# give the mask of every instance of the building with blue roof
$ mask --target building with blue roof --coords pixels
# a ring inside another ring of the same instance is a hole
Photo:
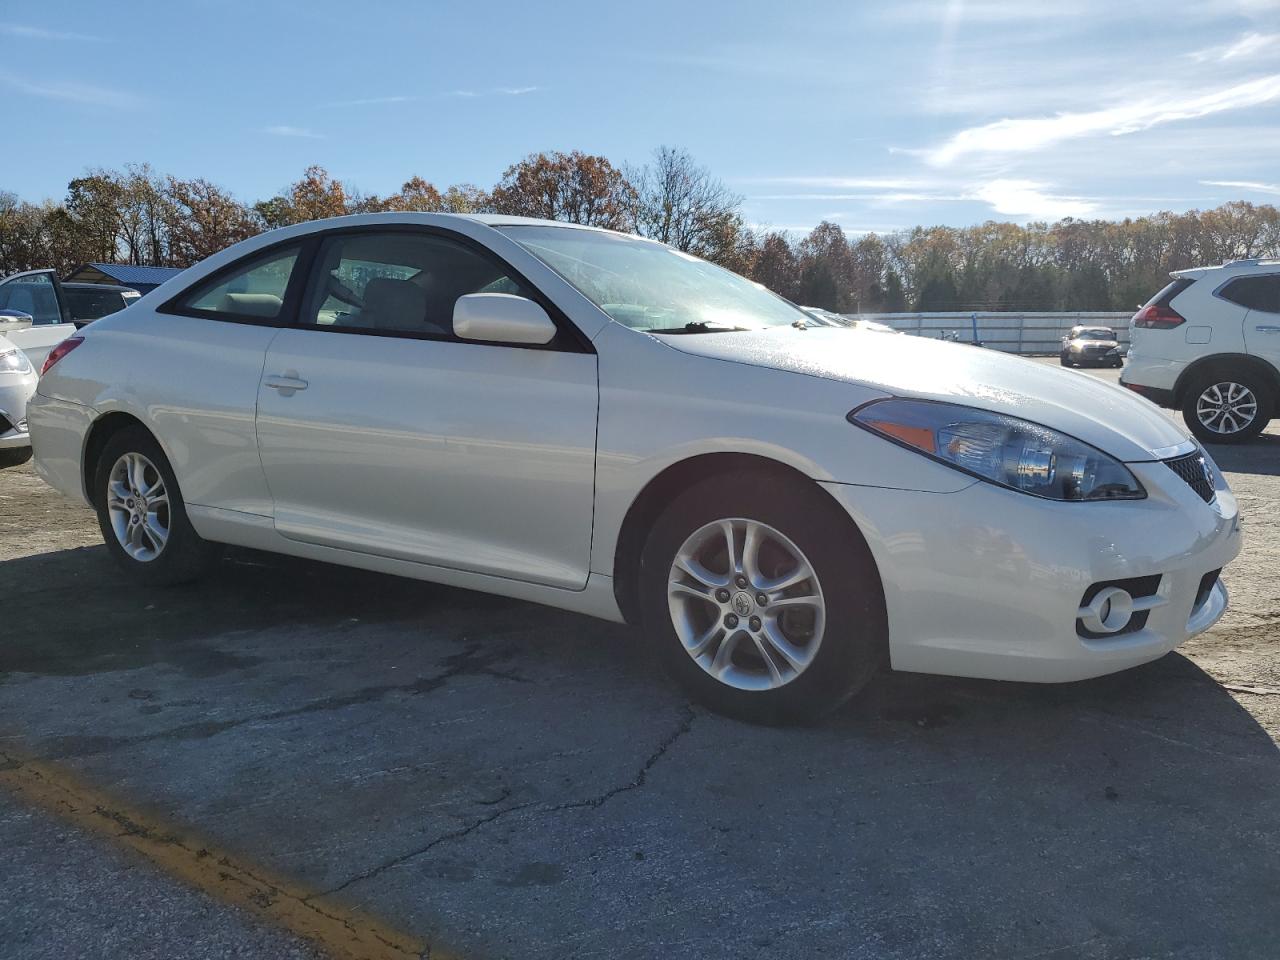
[[[99,263],[86,263],[76,268],[62,280],[69,282],[81,282],[120,285],[132,288],[144,295],[148,293],[182,271],[181,268],[138,265]]]

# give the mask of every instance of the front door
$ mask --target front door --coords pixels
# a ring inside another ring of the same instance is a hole
[[[54,270],[35,270],[12,275],[0,282],[0,309],[18,311],[31,315],[34,320],[31,327],[6,333],[6,337],[26,354],[38,371],[53,347],[76,331]]]
[[[467,342],[452,336],[452,308],[458,296],[483,290],[538,296],[487,251],[451,235],[419,228],[333,233],[321,242],[296,326],[280,330],[268,349],[258,401],[258,442],[279,533],[288,539],[573,589],[585,587],[590,551],[598,395],[596,357],[564,331],[545,349]]]

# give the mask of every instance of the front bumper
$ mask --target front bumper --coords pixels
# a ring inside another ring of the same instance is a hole
[[[0,451],[27,447],[31,444],[28,426],[28,404],[35,391],[37,379],[35,374],[21,375],[7,373],[0,376]]]
[[[1145,500],[1086,503],[1049,502],[980,482],[950,495],[823,483],[860,526],[880,569],[887,607],[891,666],[902,671],[1033,682],[1073,681],[1118,671],[1158,658],[1216,622],[1226,608],[1228,594],[1219,580],[1203,599],[1196,596],[1206,574],[1226,566],[1239,552],[1241,540],[1236,500],[1219,475],[1215,499],[1207,504],[1163,462],[1128,464],[1149,493]],[[1089,640],[1078,632],[1077,619],[1085,592],[1099,582],[1158,576],[1161,603],[1151,609],[1141,630]]]

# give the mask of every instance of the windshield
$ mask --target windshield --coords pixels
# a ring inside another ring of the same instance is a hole
[[[810,319],[804,312],[759,285],[698,258],[654,242],[616,234],[562,227],[511,225],[500,229],[552,268],[613,319],[637,330],[671,333],[700,333],[790,325]]]
[[[1078,332],[1075,336],[1076,339],[1109,341],[1116,339],[1113,331],[1109,330],[1085,330]]]

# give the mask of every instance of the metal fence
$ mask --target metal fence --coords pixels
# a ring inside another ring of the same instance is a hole
[[[855,318],[888,324],[903,333],[939,339],[954,336],[961,342],[981,341],[987,347],[1024,355],[1042,355],[1055,354],[1061,349],[1061,339],[1076,325],[1102,326],[1114,329],[1122,346],[1129,341],[1128,323],[1132,313],[1123,312],[940,312],[922,313],[859,314]]]

